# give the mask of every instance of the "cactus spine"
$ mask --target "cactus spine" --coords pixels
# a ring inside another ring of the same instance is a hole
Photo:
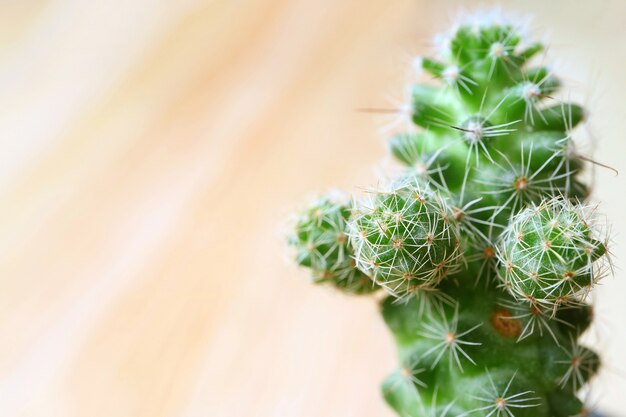
[[[584,110],[576,104],[559,102],[553,97],[562,83],[546,66],[532,66],[531,59],[545,48],[541,43],[526,43],[516,26],[495,21],[459,25],[446,40],[440,59],[420,58],[417,65],[440,82],[412,86],[410,109],[412,121],[419,129],[393,136],[389,142],[391,152],[407,169],[405,175],[351,205],[324,197],[301,213],[290,239],[298,263],[311,269],[315,281],[329,283],[345,291],[361,294],[383,289],[382,314],[397,343],[400,367],[383,382],[382,393],[400,417],[502,416],[563,417],[585,415],[585,408],[576,393],[599,369],[599,357],[577,342],[592,320],[592,308],[585,299],[590,290],[610,269],[606,236],[587,202],[589,187],[578,179],[585,160],[574,151],[571,131],[584,119]]]

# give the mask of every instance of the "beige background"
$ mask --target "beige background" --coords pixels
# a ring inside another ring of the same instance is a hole
[[[307,284],[306,274],[286,262],[280,227],[289,209],[312,193],[336,186],[349,191],[374,183],[386,157],[382,118],[353,111],[359,107],[389,105],[388,97],[401,98],[409,57],[430,50],[432,35],[446,27],[460,6],[452,1],[276,0],[152,0],[0,0],[0,416],[124,417],[129,416],[392,416],[378,394],[378,383],[395,365],[393,346],[371,299],[350,298]],[[626,253],[625,183],[626,59],[626,3],[619,1],[506,1],[506,9],[534,15],[532,33],[552,39],[551,53],[574,96],[582,99],[593,112],[589,131],[599,140],[595,158],[624,171],[620,177],[599,168],[595,195],[613,224],[617,265]],[[607,279],[597,293],[600,325],[591,342],[604,353],[607,363],[594,391],[602,408],[620,413],[626,388],[626,302],[626,278],[619,268],[615,279]]]

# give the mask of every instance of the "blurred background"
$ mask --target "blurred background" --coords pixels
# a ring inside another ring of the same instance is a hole
[[[0,415],[49,417],[204,416],[393,416],[379,395],[379,381],[397,365],[392,343],[372,299],[347,297],[307,283],[307,274],[287,262],[281,228],[287,212],[313,193],[338,187],[351,192],[374,183],[387,158],[383,117],[356,112],[358,107],[385,106],[402,97],[412,56],[432,52],[432,35],[447,28],[460,10],[492,6],[493,2],[405,0],[170,0],[0,0]],[[549,55],[573,96],[589,106],[591,117],[587,132],[579,132],[596,143],[595,159],[623,171],[621,176],[597,167],[595,197],[612,223],[618,271],[596,291],[599,323],[588,341],[604,354],[605,366],[593,389],[598,407],[620,416],[626,391],[626,278],[619,266],[626,253],[625,183],[626,57],[626,3],[620,0],[570,1],[520,0],[501,2],[505,10],[531,17],[531,34],[551,40]]]

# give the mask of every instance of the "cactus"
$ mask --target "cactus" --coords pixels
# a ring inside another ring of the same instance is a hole
[[[299,265],[311,268],[314,283],[327,283],[347,292],[356,294],[360,294],[372,292],[376,289],[369,277],[357,268],[351,248],[348,243],[347,222],[350,215],[350,207],[348,202],[341,196],[326,195],[321,198],[299,215],[295,223],[295,233],[289,237],[289,242],[296,250],[296,261]]]
[[[559,102],[554,96],[562,84],[547,66],[532,66],[532,58],[545,48],[541,43],[528,43],[514,24],[497,21],[460,24],[445,38],[439,59],[421,58],[415,64],[437,82],[411,87],[410,115],[415,128],[394,136],[388,141],[391,152],[407,171],[399,178],[350,204],[324,197],[300,213],[289,241],[300,265],[311,269],[315,282],[329,283],[349,293],[368,294],[383,288],[382,315],[397,343],[400,366],[382,384],[382,394],[399,416],[416,417],[488,416],[505,417],[562,417],[586,415],[585,407],[576,394],[597,372],[600,364],[598,355],[578,342],[593,319],[593,309],[586,299],[591,288],[610,271],[608,239],[595,210],[588,205],[589,187],[579,179],[586,158],[576,153],[571,133],[586,115],[578,104]]]

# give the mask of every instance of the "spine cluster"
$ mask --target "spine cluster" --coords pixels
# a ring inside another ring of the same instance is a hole
[[[585,112],[580,105],[559,101],[557,95],[562,83],[547,66],[532,64],[545,45],[525,40],[517,26],[499,21],[477,21],[457,26],[442,38],[439,58],[420,58],[415,63],[435,81],[412,86],[409,106],[413,127],[390,138],[390,151],[407,170],[403,176],[351,203],[323,197],[300,213],[289,241],[299,264],[310,269],[315,282],[327,283],[351,293],[362,294],[383,289],[382,314],[397,343],[400,366],[383,384],[383,397],[400,416],[419,417],[501,416],[564,417],[585,415],[586,409],[576,394],[598,370],[599,356],[577,342],[592,322],[593,312],[586,298],[597,282],[610,272],[607,237],[588,202],[589,188],[579,179],[586,158],[576,152],[573,139],[575,127],[584,120]]]

